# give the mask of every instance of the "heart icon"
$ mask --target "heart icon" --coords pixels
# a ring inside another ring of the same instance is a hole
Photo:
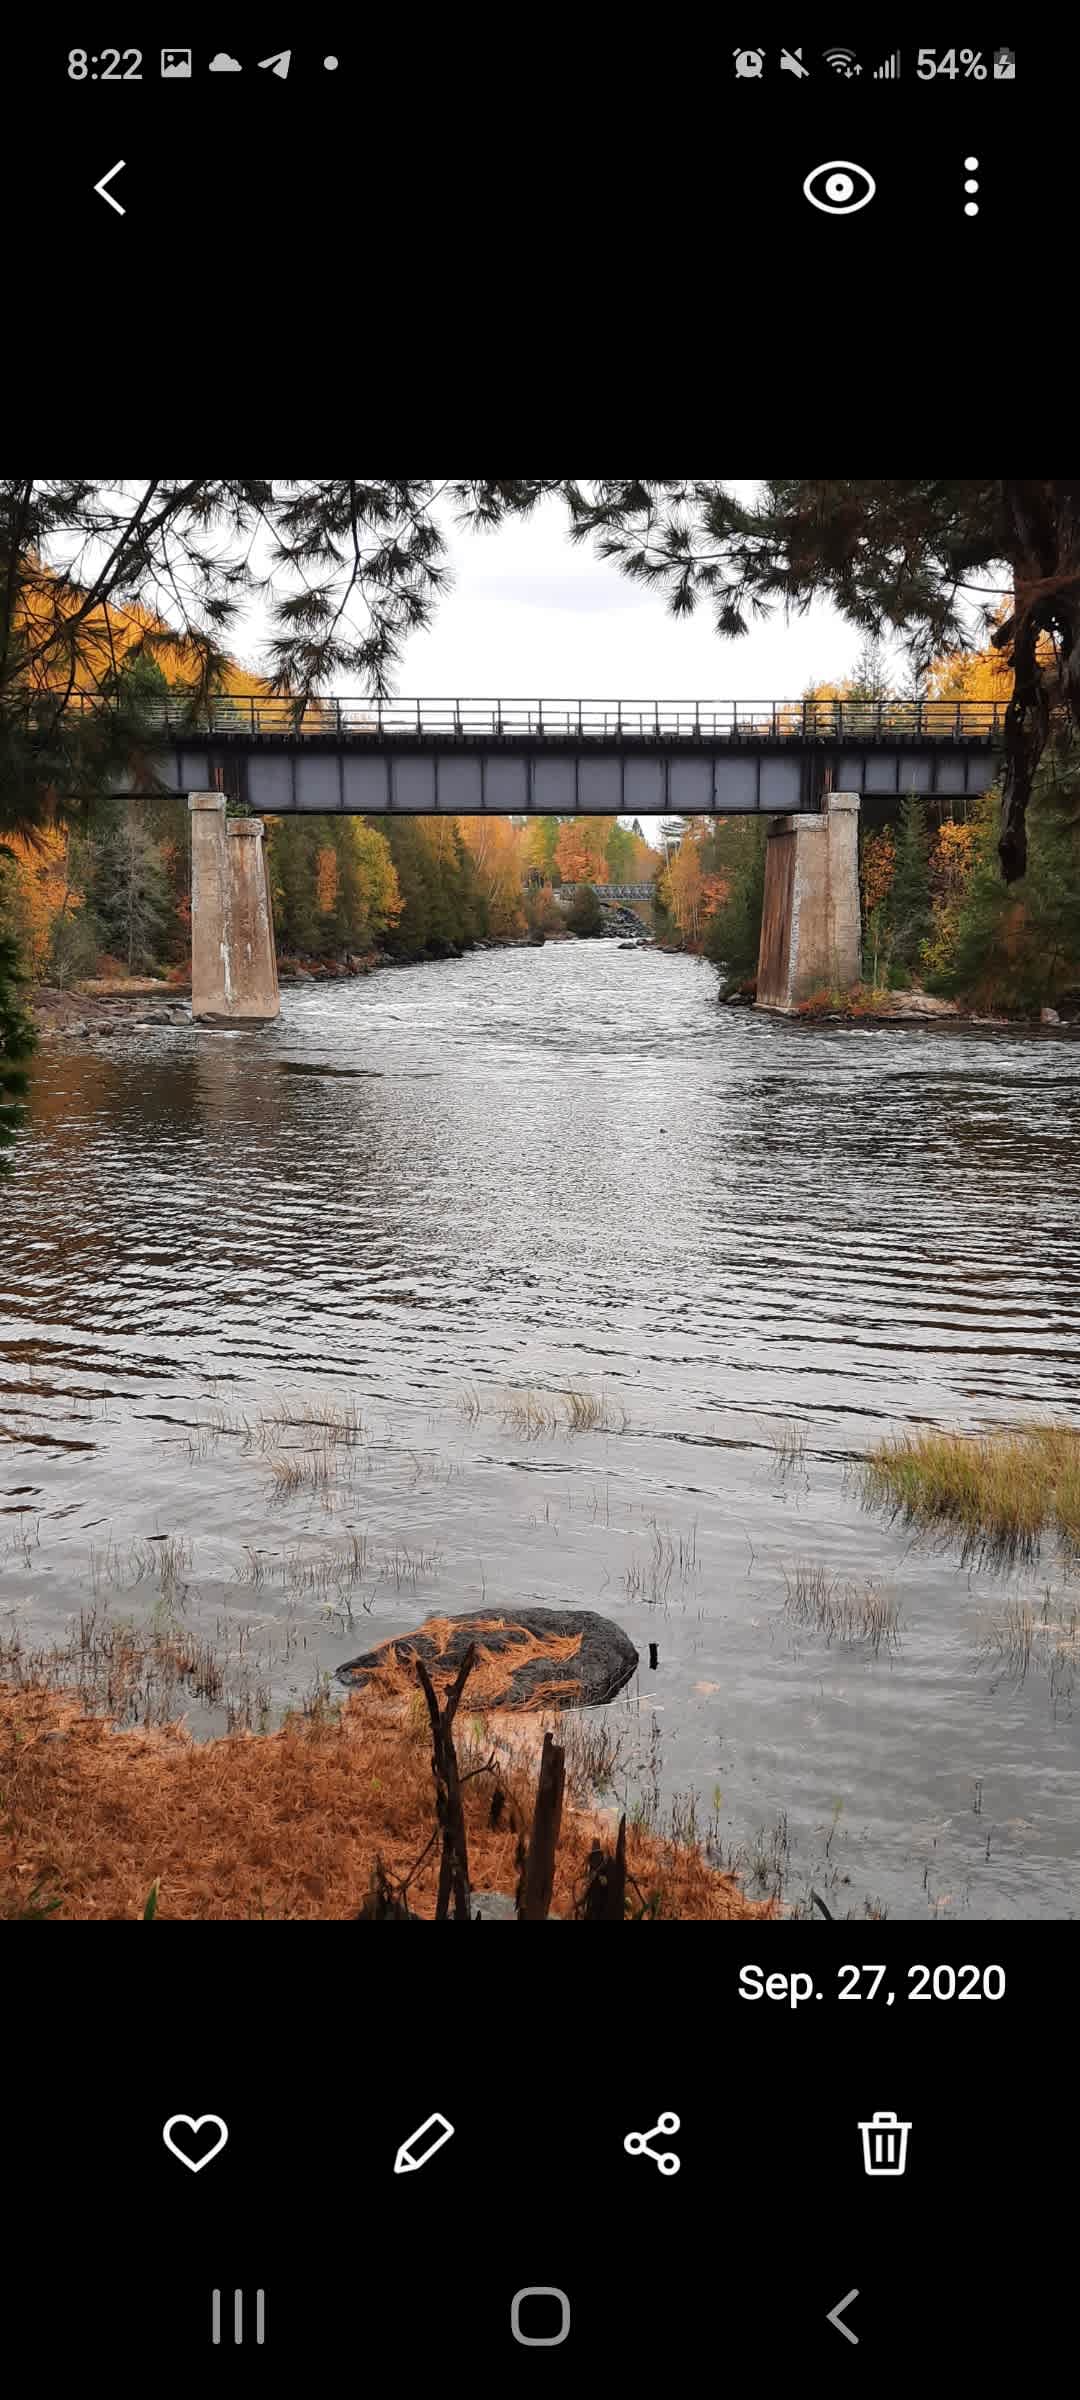
[[[163,2129],[163,2137],[166,2147],[193,2172],[197,2173],[222,2151],[228,2138],[228,2129],[224,2120],[216,2114],[206,2114],[196,2119],[182,2114],[175,2114],[167,2121]],[[219,2137],[200,2155],[189,2155],[191,2144],[186,2147],[176,2137],[174,2128],[187,2128],[194,2143],[204,2127],[217,2127]]]

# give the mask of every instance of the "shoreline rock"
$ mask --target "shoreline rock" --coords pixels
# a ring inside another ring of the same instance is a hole
[[[450,1677],[458,1670],[470,1644],[475,1642],[485,1670],[483,1695],[476,1692],[477,1667],[466,1694],[477,1693],[473,1705],[514,1710],[566,1706],[598,1706],[611,1701],[630,1679],[638,1666],[638,1653],[621,1627],[593,1612],[539,1606],[522,1609],[485,1608],[444,1617],[429,1617],[413,1634],[392,1638],[337,1668],[335,1679],[354,1690],[411,1677],[415,1660],[422,1659],[432,1675]]]

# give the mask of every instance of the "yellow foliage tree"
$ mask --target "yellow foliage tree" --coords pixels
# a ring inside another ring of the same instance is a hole
[[[5,877],[5,915],[16,933],[31,975],[40,981],[46,977],[55,925],[62,914],[72,915],[82,904],[82,896],[73,885],[70,872],[70,843],[66,827],[51,823],[31,838],[15,832],[4,837],[8,854]]]
[[[318,851],[316,865],[316,902],[319,912],[324,916],[332,913],[337,901],[339,882],[338,861],[336,851],[331,846],[322,846]]]
[[[404,906],[395,865],[385,837],[380,830],[357,817],[347,819],[350,860],[358,881],[367,923],[373,931],[380,932],[393,926],[401,917]]]
[[[522,893],[522,880],[526,862],[526,847],[521,831],[506,818],[482,816],[455,820],[476,867],[479,883],[487,905],[490,930],[495,937],[523,931],[526,923]]]
[[[861,863],[864,908],[867,918],[871,916],[887,897],[891,889],[896,863],[895,841],[891,830],[886,829],[867,835],[863,843]]]
[[[606,852],[606,846],[613,819],[576,816],[562,821],[556,846],[555,862],[563,881],[605,884],[610,880]]]

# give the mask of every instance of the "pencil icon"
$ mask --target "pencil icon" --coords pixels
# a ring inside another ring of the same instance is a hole
[[[397,2151],[394,2167],[394,2174],[405,2174],[421,2168],[452,2136],[455,2129],[441,2113],[435,2112],[407,2137]]]

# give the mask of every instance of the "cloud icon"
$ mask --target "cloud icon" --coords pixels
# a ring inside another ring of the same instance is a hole
[[[218,52],[210,63],[210,72],[241,72],[241,62],[223,52]]]

